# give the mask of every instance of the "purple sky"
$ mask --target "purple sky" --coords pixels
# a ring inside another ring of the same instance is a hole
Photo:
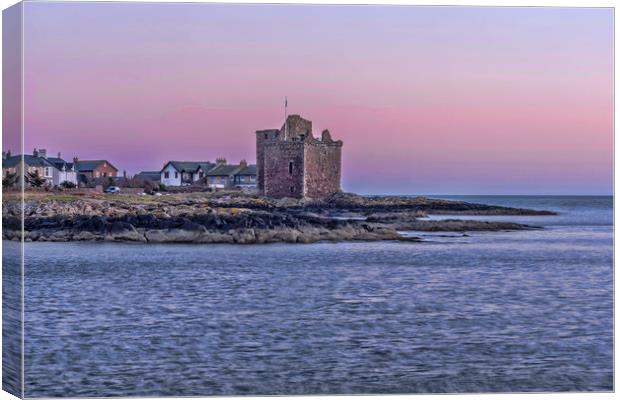
[[[243,158],[255,162],[254,130],[281,126],[283,118],[283,97],[289,96],[289,113],[298,113],[314,122],[315,134],[328,127],[335,139],[343,139],[343,189],[365,193],[522,194],[608,194],[612,192],[613,131],[613,9],[360,6],[248,5],[115,3],[25,3],[25,148],[42,147],[68,158],[106,158],[129,173],[159,169],[168,159],[213,160],[220,155],[235,163]]]

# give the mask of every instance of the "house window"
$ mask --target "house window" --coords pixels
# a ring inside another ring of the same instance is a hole
[[[250,180],[251,182],[255,181],[256,177],[254,176],[250,176]]]
[[[98,172],[94,172],[94,175],[96,178],[99,177],[99,173]]]
[[[266,139],[268,139],[268,135],[266,132],[264,135],[265,140]]]
[[[293,172],[293,163],[291,160],[289,163],[288,171],[289,169],[289,174],[292,174]]]
[[[175,172],[175,179],[179,178],[178,177],[178,172]]]
[[[107,172],[104,172],[103,175],[103,177],[107,177]]]
[[[169,178],[169,172],[165,171],[167,172],[164,172],[164,178],[167,179]]]
[[[202,171],[200,172],[199,173],[199,178],[203,178],[204,173]]]
[[[50,167],[45,167],[45,175],[46,177],[50,177],[51,175],[51,171]]]

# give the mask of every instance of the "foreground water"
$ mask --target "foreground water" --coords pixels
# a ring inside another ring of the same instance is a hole
[[[464,197],[460,200],[560,211],[560,215],[540,217],[478,217],[525,222],[546,227],[540,231],[458,234],[424,234],[425,243],[323,243],[307,245],[152,245],[93,243],[26,243],[25,277],[25,392],[28,397],[61,396],[362,393],[557,391],[607,391],[613,389],[613,322],[612,197]]]

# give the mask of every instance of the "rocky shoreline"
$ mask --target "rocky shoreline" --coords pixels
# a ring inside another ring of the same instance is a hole
[[[402,231],[435,231],[454,232],[520,230],[540,228],[511,222],[494,222],[450,219],[442,220],[425,220],[429,214],[459,215],[553,215],[548,211],[520,209],[415,197],[368,197],[342,193],[322,201],[289,199],[276,200],[238,193],[194,193],[162,196],[106,195],[94,196],[66,196],[60,195],[26,196],[24,204],[24,240],[29,241],[98,241],[160,243],[230,243],[245,244],[268,243],[312,243],[322,241],[421,241],[417,237],[402,235]],[[16,197],[6,195],[3,204],[3,239],[19,240],[21,236],[21,204]]]

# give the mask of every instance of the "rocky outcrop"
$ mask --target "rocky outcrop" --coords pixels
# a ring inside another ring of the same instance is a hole
[[[361,196],[342,194],[322,201],[285,199],[273,200],[248,195],[226,196],[204,196],[176,195],[155,200],[151,197],[134,197],[79,198],[68,201],[27,201],[23,210],[24,220],[24,239],[30,241],[123,241],[151,243],[234,243],[243,244],[283,242],[290,243],[311,243],[321,241],[369,241],[388,240],[415,241],[419,238],[401,235],[398,231],[489,231],[531,229],[535,227],[510,222],[493,222],[462,220],[423,220],[429,211],[442,210],[446,213],[461,213],[467,210],[474,214],[498,215],[504,212],[508,215],[545,215],[549,212],[506,208],[467,203],[396,197],[380,198],[366,198]],[[5,201],[3,205],[3,239],[14,240],[21,239],[21,203]]]

